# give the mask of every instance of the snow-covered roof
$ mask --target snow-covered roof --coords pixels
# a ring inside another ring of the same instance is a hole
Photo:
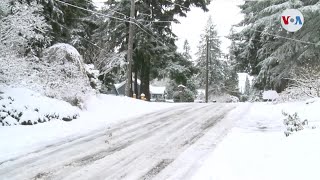
[[[150,85],[150,93],[155,94],[164,94],[166,90],[166,87],[157,87]]]
[[[203,94],[205,94],[205,89],[197,89],[197,93],[198,95]]]
[[[116,89],[120,89],[119,88],[126,84],[126,81],[123,81],[123,82],[115,84],[114,85]],[[141,83],[141,82],[138,78],[137,81],[138,85],[142,84]],[[134,83],[134,79],[132,79],[132,83]]]
[[[127,81],[123,81],[123,82],[116,84],[114,84],[115,88],[118,89],[123,86],[126,82]]]
[[[185,88],[187,87],[181,84],[177,86],[180,87]]]
[[[277,92],[273,90],[267,90],[269,91],[264,91],[263,94],[263,99],[268,100],[274,100],[279,98],[279,96]]]

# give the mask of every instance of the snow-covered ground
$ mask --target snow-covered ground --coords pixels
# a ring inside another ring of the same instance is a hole
[[[61,101],[44,97],[36,93],[23,89],[6,89],[2,95],[8,107],[23,108],[25,104],[31,109],[38,108],[39,114],[58,111],[62,116],[69,112],[78,113],[80,117],[69,122],[57,119],[31,126],[0,126],[0,166],[7,169],[0,170],[0,176],[7,177],[22,177],[42,175],[58,179],[72,171],[69,177],[108,177],[125,177],[138,180],[140,176],[157,179],[191,179],[237,180],[302,179],[315,180],[320,178],[317,168],[320,163],[320,123],[319,114],[320,100],[316,99],[305,102],[301,102],[278,104],[269,103],[205,104],[197,104],[151,103],[124,97],[105,95],[89,96],[84,104],[85,110],[81,110]],[[288,137],[285,136],[282,111],[292,114],[296,112],[302,120],[307,119],[309,124],[304,130],[295,132]],[[110,145],[104,143],[110,130]],[[24,168],[28,169],[26,174],[15,174]],[[9,95],[14,101],[7,101]],[[111,168],[107,171],[101,171],[107,167]],[[148,114],[141,119],[141,114]],[[62,160],[54,161],[61,156]],[[89,150],[92,145],[96,147]]]
[[[238,118],[235,126],[227,136],[207,158],[200,162],[200,168],[193,175],[192,179],[199,180],[211,179],[216,180],[285,180],[283,179],[298,180],[305,179],[312,180],[316,180],[320,179],[320,173],[317,171],[320,164],[320,130],[319,126],[320,120],[320,114],[319,110],[320,104],[320,100],[315,100],[315,102],[306,104],[305,102],[278,104],[266,103],[254,103],[245,115]],[[282,110],[291,113],[297,112],[301,119],[308,119],[309,123],[309,127],[313,126],[317,127],[316,129],[308,128],[294,133],[288,137],[285,137],[284,130]]]
[[[232,116],[229,120],[228,115],[238,104],[226,104],[212,103],[208,104],[198,103],[190,103],[185,105],[150,113],[142,117],[133,118],[129,120],[114,124],[108,129],[101,130],[81,138],[61,144],[54,144],[54,145],[9,161],[0,162],[0,179],[50,179],[54,180],[69,179],[126,179],[130,180],[139,179],[165,179],[178,177],[182,177],[188,172],[194,170],[193,165],[208,152],[212,152],[216,144],[226,133],[232,123]]]
[[[39,114],[44,113],[50,113],[50,112],[62,115],[70,113],[78,113],[80,117],[69,122],[55,119],[49,122],[41,123],[31,126],[23,126],[19,125],[11,126],[0,126],[0,162],[6,160],[31,152],[32,152],[55,143],[76,139],[106,128],[114,123],[118,122],[138,116],[174,106],[178,106],[180,104],[164,103],[151,103],[130,98],[107,95],[100,95],[88,97],[84,104],[85,110],[81,111],[81,110],[65,102],[45,97],[39,94],[26,89],[2,89],[6,97],[9,96],[13,98],[15,104],[10,104],[24,112],[24,106],[26,105],[32,109],[39,108]],[[35,112],[33,111],[28,118],[33,116]]]

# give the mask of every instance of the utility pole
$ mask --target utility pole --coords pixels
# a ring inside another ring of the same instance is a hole
[[[129,32],[128,46],[127,57],[127,64],[128,62],[127,71],[127,83],[125,89],[126,96],[131,97],[132,91],[132,71],[133,53],[133,36],[134,30],[133,21],[135,13],[135,1],[133,0],[131,0],[130,15]]]
[[[205,96],[205,100],[207,104],[208,102],[208,88],[209,84],[208,86],[209,80],[209,66],[208,68],[209,64],[209,38],[207,35],[206,42],[206,49],[207,47],[206,51],[207,49],[206,56],[206,83]]]

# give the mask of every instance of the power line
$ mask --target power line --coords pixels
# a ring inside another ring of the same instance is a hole
[[[114,12],[118,14],[120,14],[124,16],[129,18],[137,23],[139,23],[137,24],[136,24],[139,28],[143,30],[141,27],[140,28],[138,24],[140,24],[142,26],[143,26],[149,30],[146,26],[139,22],[139,21],[144,22],[159,23],[172,23],[172,22],[176,23],[176,21],[155,21],[141,20],[137,21],[139,20],[132,19],[126,15],[122,13],[111,9],[106,9],[112,12]],[[174,3],[172,3],[181,7],[187,8],[187,7]],[[165,46],[167,46],[163,43],[158,39],[155,39],[163,45]],[[139,13],[140,14],[150,16],[149,14]],[[148,35],[152,36],[153,33],[151,31],[151,34]],[[86,1],[92,3],[88,0],[86,0]],[[157,37],[158,38],[160,37],[156,35]]]
[[[130,17],[120,12],[113,10],[109,8],[110,9],[105,9],[107,10],[118,14],[122,15],[127,18],[128,18]],[[91,3],[92,3],[92,1],[86,0],[85,0],[86,2]],[[104,3],[104,2],[103,1],[103,3]]]
[[[90,12],[94,14],[96,14],[110,18],[116,19],[117,20],[131,23],[134,23],[128,20],[123,19],[112,16],[111,16],[97,12],[87,9],[81,7],[65,2],[64,2],[60,0],[54,0],[58,2],[59,2],[68,6],[72,6],[72,7],[80,9],[85,11]]]
[[[83,37],[79,36],[77,36],[88,42],[92,45],[100,49],[104,49],[102,48],[91,41],[90,41],[87,39]],[[65,26],[60,24],[60,26],[66,29],[70,29],[69,28]],[[48,18],[54,21],[53,19],[47,16],[45,17]]]
[[[284,39],[298,42],[312,45],[317,45],[317,43],[314,43],[310,42],[297,39],[285,37],[283,36],[272,34],[262,31],[254,29],[251,29],[254,31],[263,33],[271,36]]]
[[[119,18],[112,16],[107,15],[102,13],[97,12],[87,9],[81,7],[65,2],[64,2],[60,0],[55,0],[55,1],[59,2],[68,6],[72,6],[72,7],[76,8],[89,12],[110,18],[111,18],[121,21],[128,22],[134,24],[143,31],[147,34],[153,38],[157,41],[161,43],[162,45],[167,46],[159,40],[153,35],[149,33],[138,24],[137,23],[130,20],[127,20]]]

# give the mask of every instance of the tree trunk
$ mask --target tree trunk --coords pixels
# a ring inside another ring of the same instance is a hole
[[[127,83],[125,88],[126,96],[131,97],[132,97],[132,66],[133,50],[133,46],[134,26],[131,22],[129,25],[129,35],[128,44],[127,61],[128,65],[127,66]],[[135,14],[135,1],[133,0],[131,0],[130,14],[130,18],[133,19]]]
[[[138,80],[137,82],[138,76],[138,65],[139,64],[135,63],[134,68],[134,94],[136,94],[137,99],[139,95],[138,92]]]
[[[146,98],[149,102],[151,97],[150,96],[150,58],[147,58],[145,62],[145,67],[146,65],[145,72],[145,88],[144,92],[146,96]]]
[[[141,83],[140,90],[141,88],[141,93],[143,93],[145,94],[145,98],[149,101],[150,101],[150,86],[149,88],[150,84],[150,60],[147,56],[147,58],[144,57],[144,61],[142,62],[145,62],[141,64]]]
[[[140,65],[141,69],[140,78],[141,83],[140,86],[140,93],[145,93],[144,92],[144,88],[145,84],[144,82],[145,70],[145,66],[143,62],[144,62],[144,59],[140,59],[143,61],[141,61],[142,63]],[[141,94],[139,96],[141,99],[141,95],[140,97]]]

